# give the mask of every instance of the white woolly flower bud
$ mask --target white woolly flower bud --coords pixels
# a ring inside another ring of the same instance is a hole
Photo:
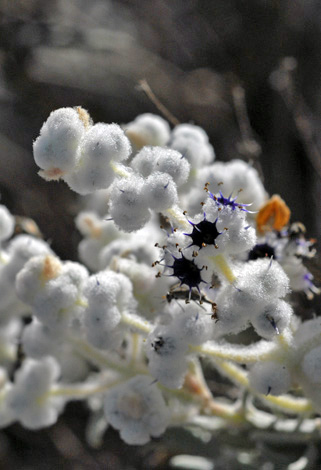
[[[121,320],[122,313],[134,310],[136,303],[132,293],[132,286],[130,281],[126,276],[110,271],[104,271],[90,277],[87,284],[84,292],[88,301],[88,306],[85,311],[85,321],[86,333],[88,341],[96,347],[100,349],[110,349],[119,344],[123,336],[123,330],[118,328]]]
[[[125,132],[128,137],[135,148],[135,149],[139,149],[145,146],[151,145],[152,146],[165,146],[169,139],[170,135],[170,128],[168,123],[160,116],[149,113],[145,113],[136,117],[134,121],[129,123],[124,126]]]
[[[200,127],[192,124],[186,123],[182,124],[180,124],[175,127],[172,132],[171,138],[172,140],[175,138],[179,137],[183,137],[188,139],[192,139],[197,142],[202,143],[204,144],[208,142],[208,137],[205,131]]]
[[[147,294],[157,281],[154,274],[154,270],[149,266],[142,263],[138,263],[134,260],[121,257],[115,257],[112,262],[110,266],[115,271],[122,273],[128,277],[132,283],[136,294],[140,297],[142,295]]]
[[[86,160],[93,160],[97,164],[104,164],[111,161],[122,161],[127,159],[130,154],[131,150],[130,142],[119,125],[112,123],[114,124],[97,123],[86,132],[81,144],[81,151]]]
[[[86,379],[90,370],[90,366],[85,359],[82,358],[78,353],[73,351],[72,347],[68,343],[64,343],[62,348],[56,350],[55,354],[55,358],[59,364],[61,371],[61,380],[68,382],[75,382],[82,381]]]
[[[229,285],[222,288],[219,292],[215,300],[218,306],[217,319],[214,332],[216,337],[219,337],[223,335],[236,334],[250,326],[250,311],[247,309],[241,309],[235,300],[239,293],[234,286]]]
[[[155,270],[150,266],[151,262],[149,260],[147,265],[145,261],[139,262],[135,261],[135,251],[132,256],[129,249],[127,253],[128,258],[121,254],[113,256],[110,264],[105,262],[111,254],[112,247],[110,251],[106,246],[106,252],[102,251],[102,267],[108,264],[109,268],[126,275],[132,281],[135,296],[139,301],[139,310],[140,314],[150,316],[151,313],[154,318],[155,311],[164,307],[164,303],[163,294],[169,289],[169,278],[164,276],[160,279],[155,277]]]
[[[284,364],[271,361],[269,362],[260,362],[255,364],[250,370],[249,375],[250,386],[259,393],[266,395],[273,395],[277,396],[282,394],[288,392],[291,386],[291,379],[290,372]]]
[[[214,148],[208,143],[200,142],[191,137],[187,137],[179,135],[173,139],[169,147],[177,151],[184,156],[184,157],[190,164],[192,168],[200,168],[213,162],[215,158]]]
[[[233,255],[243,253],[250,250],[256,243],[256,232],[254,228],[248,225],[247,221],[236,217],[226,224],[226,221],[223,222],[224,225],[227,229],[228,241],[226,244],[226,253]],[[220,217],[221,224],[223,219],[223,213]]]
[[[158,147],[154,147],[147,146],[144,147],[136,154],[131,163],[132,168],[138,173],[144,177],[148,177],[155,169],[156,162],[160,152],[163,150]]]
[[[8,247],[8,253],[10,257],[10,262],[8,268],[10,272],[10,277],[13,281],[18,272],[30,258],[40,255],[52,254],[52,251],[49,246],[45,241],[38,239],[28,235],[18,235],[11,241]]]
[[[178,187],[187,181],[189,175],[190,169],[190,165],[186,159],[178,152],[174,150],[170,149],[160,149],[157,159],[155,163],[154,171],[164,172],[170,175],[176,183]]]
[[[255,311],[251,317],[251,322],[257,333],[262,337],[266,339],[272,339],[278,334],[282,334],[285,329],[289,326],[291,318],[293,313],[292,308],[288,303],[282,300],[278,300],[277,302],[268,305],[263,308],[265,309],[258,314]]]
[[[28,235],[18,235],[10,243],[7,250],[8,260],[0,269],[0,308],[5,310],[10,304],[13,309],[13,305],[17,305],[18,300],[14,289],[15,285],[15,279],[17,274],[28,260],[34,256],[47,254],[51,253],[49,246],[43,241],[32,237]]]
[[[239,274],[236,285],[238,290],[235,294],[235,300],[241,308],[251,308],[269,303],[274,301],[278,298],[283,298],[289,291],[289,281],[287,276],[280,265],[276,261],[272,261],[268,259],[259,259],[252,261],[250,261],[243,266]]]
[[[182,386],[187,369],[187,362],[186,355],[188,348],[188,344],[178,336],[177,331],[173,331],[171,327],[159,325],[150,333],[146,341],[146,354],[149,361],[148,367],[152,376],[165,386],[169,388],[179,388]]]
[[[121,161],[127,159],[131,152],[130,144],[122,129],[116,124],[108,124],[98,123],[90,128],[83,138],[81,145],[81,154],[80,161],[75,171],[65,176],[64,179],[72,189],[82,195],[89,194],[97,190],[109,188],[115,178],[115,174],[111,166],[112,161]]]
[[[148,201],[149,207],[154,210],[161,212],[166,210],[177,204],[178,200],[177,189],[176,185],[171,176],[165,173],[155,172],[148,177],[146,181],[146,190]]]
[[[113,219],[115,224],[122,230],[129,232],[135,231],[141,229],[146,224],[150,217],[150,212],[148,208],[148,202],[145,181],[141,177],[133,175],[129,180],[125,178],[118,180],[113,184],[110,199],[110,214]]]
[[[62,264],[58,258],[52,255],[48,255],[46,256],[36,256],[32,258],[25,264],[23,268],[18,274],[16,278],[16,292],[20,300],[32,306],[35,297],[42,287],[44,283],[59,276],[62,270]]]
[[[76,225],[81,234],[87,238],[82,240],[78,246],[79,259],[94,272],[100,270],[100,251],[117,237],[126,238],[127,236],[119,231],[113,223],[105,218],[100,218],[95,212],[87,211],[79,213],[75,220]]]
[[[89,238],[81,240],[78,246],[78,252],[80,261],[86,265],[90,270],[94,272],[99,270],[100,264],[99,260],[100,258],[100,252],[102,248],[102,245],[100,240]]]
[[[25,327],[22,336],[21,341],[23,350],[26,355],[31,357],[35,359],[40,359],[45,356],[53,356],[57,347],[61,347],[61,339],[57,338],[57,334],[48,327],[40,322],[34,317],[31,323]]]
[[[92,211],[81,211],[75,219],[75,224],[77,228],[84,237],[93,238],[98,240],[102,240],[102,244],[106,244],[110,242],[119,236],[120,232],[116,228],[110,221],[106,221],[104,217],[102,218]],[[107,198],[106,201],[107,204]]]
[[[55,257],[47,256],[42,259],[40,258],[32,259],[17,276],[16,289],[19,296],[22,300],[31,305],[37,318],[51,328],[58,328],[71,323],[73,314],[80,315],[76,303],[79,297],[84,283],[88,277],[88,273],[87,269],[78,263],[68,262],[62,265]]]
[[[76,109],[70,108],[62,108],[52,112],[47,120],[43,125],[40,131],[40,135],[33,144],[34,157],[37,164],[42,170],[39,174],[47,179],[57,179],[68,172],[73,171],[77,164],[79,159],[79,146],[82,138],[85,132],[85,124],[81,117],[85,111],[80,108]]]
[[[179,186],[186,182],[189,175],[190,165],[186,159],[178,152],[169,148],[151,147],[144,147],[134,158],[132,162],[132,166],[135,171],[146,177],[155,172],[160,172],[168,174],[172,177],[175,183]]]
[[[129,235],[123,234],[116,239],[107,244],[102,250],[100,254],[100,269],[105,269],[111,262],[114,256],[131,259],[145,266],[146,268],[152,264],[159,254],[159,249],[149,242],[152,240],[158,240],[159,233],[153,222],[148,224],[138,232],[135,232]]]
[[[138,375],[126,382],[115,387],[106,393],[104,397],[104,410],[107,421],[115,428],[119,430],[122,438],[127,444],[136,445],[143,445],[150,441],[150,437],[157,437],[164,433],[169,423],[170,415],[161,393],[151,377]]]
[[[17,420],[27,428],[32,429],[37,429],[54,424],[64,404],[61,398],[50,396],[49,392],[52,386],[59,377],[59,367],[56,361],[52,357],[47,357],[39,361],[29,359],[25,359],[22,366],[15,374],[15,382],[11,391],[8,397],[8,405],[16,420]]]
[[[13,234],[15,222],[14,218],[9,211],[4,205],[0,205],[0,243],[5,240],[6,240],[11,237],[12,233]]]
[[[171,326],[173,330],[181,340],[191,345],[199,345],[207,341],[212,338],[214,322],[211,318],[210,312],[206,312],[198,306],[192,304],[186,305],[185,303],[183,312],[179,306],[172,308],[177,311],[173,319]]]
[[[7,365],[13,362],[17,359],[18,355],[18,350],[20,339],[21,332],[23,327],[23,324],[21,320],[16,318],[12,314],[12,316],[5,324],[1,324],[0,335],[0,362]],[[11,309],[9,313],[12,313]]]
[[[289,280],[286,274],[278,262],[272,260],[264,259],[260,259],[248,263],[248,265],[252,263],[254,264],[249,268],[249,278],[253,275],[253,280],[256,276],[261,285],[260,288],[261,289],[262,297],[282,298],[286,296],[289,292]],[[248,278],[247,283],[250,282]]]
[[[226,285],[221,288],[215,300],[218,306],[216,334],[224,334],[237,333],[248,327],[251,321],[259,334],[268,339],[279,331],[283,331],[289,323],[291,316],[292,310],[287,304],[277,300],[277,299],[285,296],[288,291],[288,278],[278,263],[265,259],[258,259],[235,267],[237,280],[234,285]],[[276,326],[279,322],[280,330]]]
[[[121,316],[119,310],[115,307],[109,307],[108,310],[101,308],[97,308],[89,307],[86,313],[85,322],[86,334],[88,342],[99,349],[108,350],[115,349],[120,345],[124,335],[124,331],[120,328],[115,328],[120,324]]]
[[[71,344],[64,341],[63,334],[59,335],[56,330],[53,330],[41,323],[34,317],[32,322],[24,329],[21,341],[23,350],[26,355],[34,359],[41,359],[45,356],[53,356],[58,362],[60,367],[62,380],[65,381],[71,382],[84,379],[88,373],[88,366],[85,360],[77,354],[73,352]]]

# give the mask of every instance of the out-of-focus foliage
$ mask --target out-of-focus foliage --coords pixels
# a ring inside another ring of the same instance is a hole
[[[292,209],[292,220],[300,220],[307,226],[309,235],[321,239],[320,210],[320,143],[321,73],[321,3],[317,0],[214,0],[23,0],[0,0],[0,198],[13,212],[36,220],[46,239],[54,238],[54,248],[62,258],[75,257],[78,237],[73,220],[78,203],[65,185],[56,183],[47,184],[38,178],[32,156],[32,143],[49,112],[59,107],[81,105],[89,109],[96,122],[129,122],[141,112],[159,112],[138,86],[138,81],[145,78],[157,96],[180,122],[190,121],[202,126],[209,133],[219,160],[235,158],[251,159],[262,168],[267,190],[271,193],[278,192]],[[81,417],[71,417],[67,422],[34,436],[33,448],[44,448],[49,460],[41,463],[39,468],[153,468],[164,468],[170,455],[182,451],[180,444],[164,442],[138,451],[134,459],[124,460],[116,435],[111,431],[105,448],[99,455],[84,448],[78,439],[82,425]],[[38,468],[41,451],[33,458],[28,450],[30,438],[15,426],[1,439],[0,460],[6,468]],[[224,461],[225,468],[238,468],[228,443],[218,451],[216,444],[212,442],[205,447],[211,447]],[[280,455],[272,438],[252,437],[270,455]],[[240,118],[245,101],[251,126],[248,130],[245,117]],[[18,439],[24,463],[15,448]],[[291,55],[296,61],[283,61]],[[312,310],[310,305],[303,305],[306,311]]]

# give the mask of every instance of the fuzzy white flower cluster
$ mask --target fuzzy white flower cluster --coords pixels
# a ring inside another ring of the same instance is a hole
[[[321,411],[321,323],[318,318],[301,323],[292,304],[291,289],[311,295],[318,292],[302,259],[313,256],[312,242],[307,240],[301,225],[289,226],[287,217],[280,226],[277,197],[271,203],[256,170],[244,161],[214,163],[214,151],[204,130],[191,124],[180,124],[173,129],[159,116],[145,113],[126,125],[94,123],[83,108],[64,108],[51,113],[34,144],[34,155],[42,176],[49,180],[61,178],[80,195],[93,193],[76,219],[76,225],[83,238],[79,245],[79,263],[60,260],[45,241],[26,235],[14,235],[15,219],[4,206],[0,206],[0,427],[18,421],[32,430],[53,424],[69,400],[84,400],[95,414],[89,434],[97,442],[108,423],[118,430],[127,444],[141,445],[162,434],[169,426],[195,424],[199,417],[215,420],[254,423],[263,414],[259,404],[295,416],[300,420]],[[206,380],[206,368],[211,367],[258,399],[258,404],[244,400],[236,406],[231,397],[214,398]],[[259,223],[262,205],[264,209],[264,230]],[[279,221],[276,229],[273,224],[273,217]],[[23,357],[18,359],[18,345]]]
[[[219,320],[217,327],[217,332],[221,334],[237,333],[248,327],[250,322],[260,336],[267,339],[272,339],[275,335],[279,335],[289,326],[292,315],[292,309],[290,305],[282,299],[289,291],[289,282],[285,273],[277,262],[266,259],[259,259],[254,261],[249,261],[245,266],[239,267],[240,271],[237,274],[237,280],[235,285],[226,284],[220,289],[216,301],[220,307],[218,316]]]
[[[114,163],[127,159],[131,151],[130,143],[119,126],[115,124],[108,124],[100,123],[92,125],[87,112],[81,108],[62,108],[52,112],[48,119],[41,128],[40,135],[34,143],[34,155],[37,165],[41,168],[40,175],[48,180],[63,178],[72,189],[80,194],[88,194],[107,187],[113,182],[114,175],[110,168]]]

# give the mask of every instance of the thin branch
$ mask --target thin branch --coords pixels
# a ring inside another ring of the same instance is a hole
[[[297,67],[297,63],[295,59],[291,57],[286,57],[281,62],[279,68],[272,73],[270,78],[270,82],[273,88],[278,91],[292,115],[296,127],[307,156],[311,164],[318,175],[321,179],[321,150],[317,143],[317,139],[313,123],[312,114],[305,102],[303,97],[296,89],[293,74]]]
[[[174,126],[180,124],[179,120],[164,106],[154,93],[150,87],[146,79],[144,79],[139,81],[139,86],[142,91],[144,91],[147,96],[156,107],[170,123]]]

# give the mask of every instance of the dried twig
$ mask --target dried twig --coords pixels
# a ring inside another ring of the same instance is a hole
[[[139,81],[139,87],[140,87],[142,91],[144,91],[147,96],[168,121],[174,126],[180,124],[179,120],[166,108],[156,96],[150,87],[146,79],[144,79]]]
[[[312,114],[305,102],[303,97],[296,89],[293,74],[297,67],[297,63],[295,59],[291,57],[286,57],[281,62],[279,68],[272,73],[270,79],[271,84],[274,89],[279,92],[287,107],[291,113],[296,127],[307,156],[311,164],[320,178],[321,178],[321,151],[317,143],[313,122]]]

